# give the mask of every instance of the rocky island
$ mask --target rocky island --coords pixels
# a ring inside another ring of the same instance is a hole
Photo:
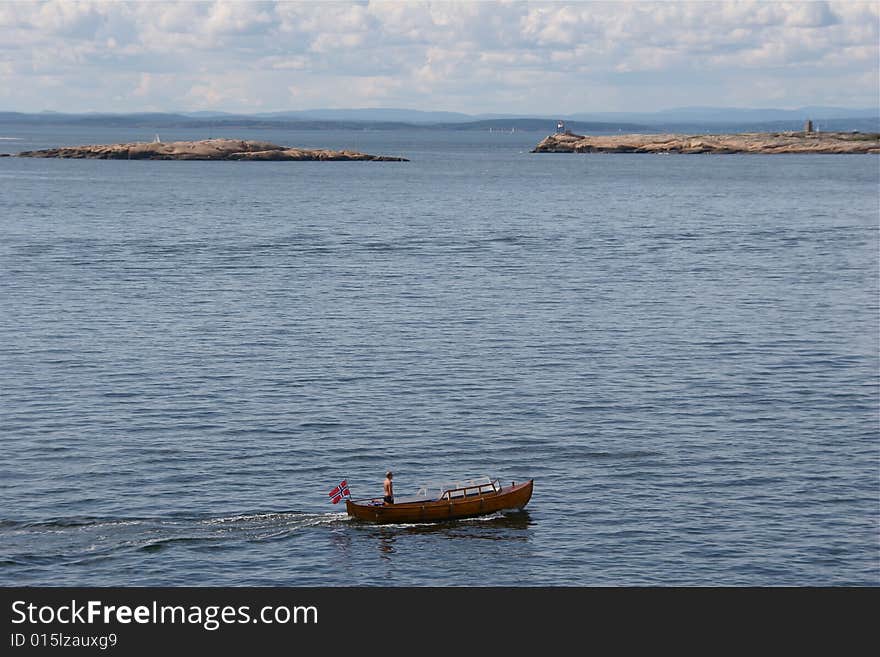
[[[70,146],[17,153],[19,157],[50,158],[158,160],[252,160],[275,161],[409,161],[402,157],[370,155],[348,150],[337,151],[321,149],[313,150],[281,146],[266,142],[225,139],[210,139],[199,141],[192,141],[137,143],[125,143],[101,145]]]
[[[548,136],[530,152],[537,153],[682,153],[686,154],[715,153],[729,154],[738,153],[773,154],[789,153],[842,154],[880,153],[880,133],[812,132],[753,133],[716,135],[646,134],[633,134],[585,136],[562,132]]]

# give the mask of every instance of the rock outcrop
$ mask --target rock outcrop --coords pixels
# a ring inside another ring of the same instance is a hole
[[[409,161],[401,157],[370,155],[353,151],[313,150],[280,146],[267,142],[224,139],[210,139],[201,141],[193,141],[138,143],[128,143],[63,147],[17,153],[19,157],[95,159],[186,160],[248,160],[295,161]]]
[[[533,149],[532,153],[684,153],[688,154],[705,153],[760,153],[764,154],[795,153],[848,154],[880,153],[880,133],[855,133],[833,132],[816,133],[798,132],[778,133],[753,133],[718,135],[638,134],[585,136],[568,133],[560,133],[549,136],[543,140]]]

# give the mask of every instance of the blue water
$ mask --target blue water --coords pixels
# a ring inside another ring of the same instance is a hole
[[[530,155],[541,134],[402,132],[240,132],[213,135],[184,130],[161,138],[254,137],[292,145],[342,147],[412,158],[409,163],[173,162],[0,159],[0,585],[880,585],[880,446],[878,240],[880,158],[873,156],[746,156]],[[447,524],[379,527],[351,522],[326,494],[343,477],[356,495],[376,495],[390,467],[399,493],[414,491],[422,480],[489,474],[507,482],[535,478],[535,494],[524,513]],[[64,129],[38,133],[3,126],[0,152],[58,145],[151,139],[154,131]]]

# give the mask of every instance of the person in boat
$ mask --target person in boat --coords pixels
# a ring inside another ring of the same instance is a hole
[[[383,483],[384,495],[383,501],[387,504],[393,504],[394,499],[393,496],[393,473],[390,471],[386,472],[386,477]]]

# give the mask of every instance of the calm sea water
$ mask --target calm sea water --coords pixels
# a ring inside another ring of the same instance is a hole
[[[120,162],[0,158],[0,585],[880,585],[880,431],[878,385],[878,215],[880,158],[872,156],[682,156],[529,154],[540,134],[214,131],[296,145],[338,147],[411,157],[411,163]],[[399,494],[414,490],[422,480],[488,474],[507,481],[535,478],[535,494],[525,513],[448,524],[378,527],[351,522],[326,494],[343,477],[356,495],[377,495],[389,467]],[[152,132],[2,129],[0,151],[152,138]],[[162,139],[208,137],[208,132],[179,131]]]

